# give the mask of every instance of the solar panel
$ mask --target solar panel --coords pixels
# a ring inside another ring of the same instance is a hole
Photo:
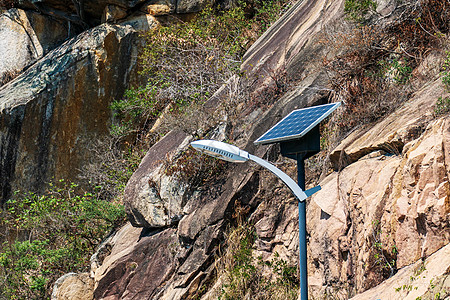
[[[253,143],[257,144],[267,144],[299,138],[303,136],[339,107],[341,102],[334,103],[310,107],[293,111],[279,122],[260,137]]]

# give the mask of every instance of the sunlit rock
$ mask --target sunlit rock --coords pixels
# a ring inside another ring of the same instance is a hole
[[[25,68],[29,66],[65,40],[71,38],[75,32],[70,32],[64,22],[56,20],[33,11],[26,11],[14,8],[7,11],[0,15],[0,87],[4,81],[7,81],[15,77]]]

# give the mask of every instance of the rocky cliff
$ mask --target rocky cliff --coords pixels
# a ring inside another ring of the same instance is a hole
[[[435,119],[434,108],[437,99],[448,95],[434,67],[430,64],[417,67],[417,71],[431,76],[428,81],[417,83],[415,91],[405,103],[380,122],[360,127],[339,143],[330,154],[331,161],[337,170],[321,178],[322,190],[308,202],[308,217],[310,290],[313,296],[345,299],[370,288],[398,272],[395,276],[381,286],[358,296],[362,299],[394,297],[432,297],[437,293],[448,294],[448,263],[436,268],[433,262],[439,260],[445,261],[445,247],[449,242],[449,151],[448,140],[449,126],[448,115]],[[237,209],[246,208],[248,220],[254,225],[257,237],[253,245],[255,253],[268,262],[278,255],[295,264],[298,253],[297,205],[288,191],[263,171],[251,165],[230,166],[225,175],[209,186],[207,191],[192,191],[175,177],[166,176],[162,156],[177,157],[193,137],[175,130],[153,146],[128,184],[124,195],[131,225],[144,228],[139,238],[138,229],[127,226],[106,244],[112,245],[112,252],[102,263],[95,259],[92,270],[95,282],[95,299],[132,298],[142,295],[151,299],[192,299],[201,291],[202,299],[213,299],[220,294],[216,288],[228,279],[216,274],[214,262],[220,247],[225,227],[234,217]],[[285,70],[291,78],[300,78],[293,89],[265,111],[259,109],[248,115],[242,115],[232,138],[238,146],[263,157],[280,161],[276,150],[269,147],[255,147],[251,142],[292,109],[327,102],[327,78],[316,59],[331,50],[317,41],[321,30],[336,27],[343,15],[343,2],[302,1],[296,4],[257,41],[246,54],[242,68],[249,74],[260,74],[269,70]],[[426,271],[418,281],[405,284],[410,273],[418,279],[420,266]],[[288,171],[295,167],[292,162],[282,160]],[[162,240],[169,246],[162,250],[158,245]],[[437,289],[429,280],[443,282]],[[143,262],[142,252],[149,253]],[[238,126],[245,126],[245,133]]]
[[[308,265],[310,294],[315,298],[353,299],[433,299],[450,295],[449,275],[450,267],[448,246],[450,239],[450,116],[435,113],[436,100],[450,96],[440,77],[440,67],[445,59],[444,51],[430,51],[415,67],[410,91],[403,102],[394,105],[383,118],[355,127],[307,166],[319,170],[320,177],[309,174],[323,189],[307,201]],[[194,133],[174,129],[150,148],[125,188],[124,200],[129,222],[105,241],[91,258],[90,274],[69,274],[55,284],[54,299],[74,298],[78,291],[89,291],[84,295],[98,299],[216,299],[227,284],[228,276],[217,267],[225,260],[223,248],[232,228],[243,219],[253,226],[252,257],[265,262],[282,261],[295,266],[298,256],[298,214],[296,201],[289,191],[269,173],[251,164],[228,164],[216,170],[206,186],[192,186],[167,170],[167,161],[180,165]],[[1,88],[0,140],[2,193],[4,198],[17,187],[36,188],[51,177],[70,178],[71,172],[89,158],[89,141],[105,134],[110,121],[109,102],[119,96],[130,83],[135,82],[136,52],[139,48],[138,31],[152,29],[158,21],[147,14],[115,25],[106,23],[85,31],[45,54],[27,59],[28,69]],[[228,139],[241,148],[275,163],[293,177],[296,163],[281,157],[276,146],[254,146],[253,141],[293,109],[330,102],[337,98],[332,80],[321,62],[339,56],[343,50],[330,43],[330,35],[336,42],[343,33],[352,30],[352,24],[343,21],[346,1],[304,1],[296,2],[247,52],[242,65],[243,77],[230,80],[224,89],[248,78],[257,78],[258,86],[250,92],[256,94],[282,77],[290,86],[274,101],[258,105],[239,103],[238,117],[221,122],[207,137],[222,140]],[[379,2],[377,12],[386,23],[396,14],[395,1]],[[213,108],[227,98],[219,91],[205,105]],[[339,123],[350,118],[342,108],[331,122]],[[144,4],[108,3],[129,10]],[[263,299],[262,292],[251,290],[245,296]],[[358,84],[355,79],[344,87],[352,92]],[[176,12],[183,4],[173,3],[167,7]],[[93,14],[87,5],[86,13],[100,19],[100,14]],[[78,12],[79,24],[87,23]],[[17,69],[27,67],[19,60]],[[56,10],[67,11],[55,5]]]

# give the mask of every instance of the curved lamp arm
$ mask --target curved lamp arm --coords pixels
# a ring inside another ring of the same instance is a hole
[[[295,181],[286,174],[276,167],[268,162],[256,156],[249,154],[248,155],[249,159],[264,167],[269,170],[282,180],[289,188],[292,192],[298,199],[300,201],[305,201],[305,200],[308,196],[299,186]]]

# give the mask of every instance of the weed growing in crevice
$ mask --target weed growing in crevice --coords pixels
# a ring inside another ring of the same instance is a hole
[[[244,299],[250,295],[255,299],[297,299],[298,295],[298,286],[297,267],[289,264],[278,255],[278,253],[274,253],[273,259],[268,261],[254,255],[254,242],[257,237],[253,226],[240,222],[237,227],[230,230],[226,237],[226,249],[219,261],[218,270],[218,274],[223,280],[223,284],[218,297],[220,299]]]
[[[450,53],[448,50],[446,53],[446,57],[441,68],[442,69],[441,74],[441,79],[445,89],[448,92],[450,92]],[[450,112],[450,99],[448,96],[444,97],[440,96],[437,100],[434,110],[434,111],[435,116],[440,116]]]
[[[438,116],[443,115],[450,112],[450,98],[448,97],[441,97],[443,96],[439,97],[436,103],[434,111],[435,115]]]
[[[450,53],[448,50],[446,53],[446,57],[442,66],[442,70],[441,74],[442,78],[442,81],[447,91],[450,91]]]
[[[373,255],[372,260],[374,267],[380,268],[383,278],[389,278],[393,276],[397,271],[396,262],[398,251],[397,247],[394,243],[391,246],[383,244],[381,234],[382,236],[382,231],[380,221],[376,220],[372,222],[372,234],[371,238],[372,250]]]
[[[370,14],[374,14],[376,12],[377,4],[374,0],[346,0],[344,6],[344,10],[348,18],[353,21],[361,24],[367,22]]]

